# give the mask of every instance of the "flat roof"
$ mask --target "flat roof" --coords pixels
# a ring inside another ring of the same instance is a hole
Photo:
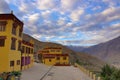
[[[0,14],[0,20],[6,20],[10,19],[11,20],[15,20],[18,24],[23,26],[24,23],[17,18],[14,14],[10,13],[6,14]]]

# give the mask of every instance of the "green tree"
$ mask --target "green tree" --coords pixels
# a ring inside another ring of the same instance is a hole
[[[110,67],[107,63],[102,69],[101,75],[103,80],[113,80],[111,77],[113,74],[115,70],[115,68],[114,67]],[[114,80],[115,80],[115,79],[114,78]]]

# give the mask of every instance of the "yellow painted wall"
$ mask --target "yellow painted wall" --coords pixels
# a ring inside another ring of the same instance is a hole
[[[6,36],[7,38],[5,40],[5,46],[4,47],[0,47],[0,72],[7,72],[15,70],[18,71],[20,70],[20,66],[22,65],[16,65],[17,61],[17,60],[21,60],[21,53],[22,52],[18,51],[18,41],[21,40],[22,40],[22,38],[18,36],[19,30],[20,25],[19,27],[18,25],[16,32],[18,34],[14,35],[12,33],[12,28],[13,20],[7,20],[6,31],[4,32],[0,32],[0,36]],[[11,38],[13,37],[17,39],[16,42],[16,50],[11,50]],[[14,62],[14,67],[10,67],[10,61],[11,61],[14,60],[15,64]]]
[[[60,49],[49,49],[49,53],[52,54],[57,54],[55,53],[59,54],[62,54],[62,50]]]
[[[17,60],[20,60],[20,63],[21,61],[21,53],[22,52],[18,51],[18,41],[21,41],[22,39],[22,37],[19,37],[19,30],[20,26],[18,25],[16,29],[16,35],[13,35],[12,32],[12,25],[14,22],[12,20],[11,25],[11,29],[10,33],[12,33],[8,36],[11,36],[10,40],[10,44],[9,48],[11,48],[11,41],[12,43],[11,38],[13,37],[17,39],[16,42],[16,50],[12,50],[10,49],[8,56],[8,60],[9,62],[13,60],[15,61],[14,66],[15,67],[10,67],[10,65],[9,67],[10,63],[8,64],[9,68],[8,66],[8,71],[14,71],[12,70],[16,71],[20,71],[21,70],[21,62],[20,64],[20,65],[17,65]]]
[[[9,62],[13,60],[16,62],[14,63],[14,67],[10,67],[10,66],[8,67],[8,71],[20,71],[21,70],[21,64],[20,65],[17,65],[17,60],[20,60],[21,63],[21,53],[19,52],[19,54],[16,54],[16,52],[14,52],[8,55],[9,56],[9,60],[8,60]],[[10,63],[9,64],[10,65]],[[12,52],[12,51],[11,51]],[[19,54],[20,54],[20,55]]]
[[[60,59],[60,64],[69,64],[69,57],[66,57],[66,60],[63,59],[63,56],[61,56]]]
[[[55,58],[49,58],[51,59],[51,63],[47,57],[45,60],[44,58],[44,64],[49,65],[54,65],[56,62]]]
[[[29,68],[33,66],[34,60],[33,54],[29,54],[30,58],[30,63],[29,66],[28,64]]]
[[[0,36],[6,36],[8,38],[6,39],[5,40],[5,46],[4,47],[0,47],[0,72],[4,72],[8,70],[8,57],[9,47],[6,46],[10,46],[9,42],[10,44],[9,38],[10,40],[9,33],[9,29],[11,29],[11,28],[7,26],[9,26],[11,21],[9,20],[7,25],[6,26],[6,31],[4,32],[0,32]],[[2,20],[0,20],[0,21],[4,21]]]
[[[57,60],[56,56],[55,58],[47,58],[43,59],[43,63],[47,65],[54,65],[58,63],[61,64],[69,64],[69,57],[66,57],[66,60],[63,59],[63,55],[62,57],[61,55],[60,60]],[[48,60],[51,59],[51,62]]]
[[[33,57],[34,53],[31,53],[31,50],[30,53],[26,53],[26,46],[27,47],[33,49],[33,47],[23,44],[21,45],[25,47],[25,52],[23,54],[22,52],[22,57],[26,57],[30,56],[30,64],[22,66],[22,70],[28,69],[29,68],[33,66],[34,60],[34,55]],[[29,42],[32,43],[33,45],[33,42]],[[30,39],[30,41],[31,41],[31,40]],[[33,52],[34,52],[34,51],[33,50]],[[25,60],[24,61],[25,63]]]

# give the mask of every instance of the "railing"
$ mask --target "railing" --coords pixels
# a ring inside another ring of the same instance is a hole
[[[95,74],[92,72],[88,70],[76,63],[75,62],[75,66],[76,66],[82,71],[86,74],[91,78],[94,80],[102,80],[101,77],[97,77],[96,74]]]

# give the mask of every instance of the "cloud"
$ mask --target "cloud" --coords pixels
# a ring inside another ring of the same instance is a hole
[[[110,14],[115,11],[115,8],[113,7],[111,7],[107,9],[102,12],[103,15],[107,15]]]
[[[117,6],[117,4],[120,4],[120,1],[118,0],[103,0],[103,2],[107,4],[109,8],[110,7]]]
[[[61,17],[60,17],[58,21],[57,22],[59,26],[65,25],[66,23],[65,24],[66,19]]]
[[[81,42],[81,40],[66,40],[62,41],[58,41],[57,44],[59,42],[61,44],[66,45],[70,44],[68,45],[74,45],[72,44],[77,45],[79,45]]]
[[[116,22],[114,21],[120,20],[120,10],[119,12],[120,7],[115,7],[117,8],[108,8],[99,13],[91,14],[93,15],[87,14],[88,15],[84,16],[83,21],[83,23],[78,26],[81,26],[77,29],[80,30],[88,31],[95,30],[101,30],[102,29],[106,26],[107,28],[111,23],[112,22]]]
[[[110,26],[100,30],[96,31],[91,31],[83,32],[83,34],[85,34],[88,38],[89,36],[89,39],[85,41],[89,41],[85,43],[94,44],[92,45],[96,44],[110,40],[118,36],[119,36],[120,30],[120,25],[119,27],[120,24],[118,23],[116,24],[114,24]],[[107,34],[107,35],[106,36],[106,34]],[[101,40],[102,40],[102,41],[101,42]]]
[[[80,20],[80,16],[84,13],[84,10],[83,9],[79,9],[79,8],[71,12],[70,17],[73,21],[79,21]]]
[[[72,0],[60,0],[61,2],[61,8],[66,11],[70,11],[75,9],[79,7],[85,8],[87,4],[86,5],[87,2],[83,0],[76,0],[70,1]],[[83,5],[83,3],[84,3],[84,4]]]
[[[19,0],[21,1],[14,0],[4,0],[6,1],[1,0],[0,3],[2,3],[5,5],[0,5],[0,11],[5,11],[7,8],[9,11],[9,5],[11,10],[14,10],[14,14],[21,20],[24,21],[24,32],[29,34],[33,36],[33,37],[43,41],[48,41],[66,44],[67,45],[71,44],[76,45],[92,45],[100,43],[114,38],[118,36],[119,36],[120,26],[119,28],[120,16],[120,7],[118,6],[119,0],[99,0],[101,1],[95,0],[84,0],[72,0],[74,1],[68,0]]]
[[[101,9],[101,6],[97,6],[91,9],[93,10],[93,11]]]
[[[38,21],[39,17],[40,19],[40,14],[39,13],[35,13],[28,16],[28,23],[33,24]]]
[[[38,7],[38,9],[43,10],[47,10],[53,8],[55,8],[57,6],[57,2],[54,0],[37,0],[36,3]]]
[[[34,34],[37,33],[38,29],[38,26],[39,20],[41,17],[42,16],[38,13],[31,13],[33,14],[28,14],[24,16],[23,15],[24,25],[24,29],[25,27],[24,31],[30,34]],[[27,30],[26,31],[26,29],[27,29]]]
[[[64,9],[71,9],[74,5],[76,0],[73,1],[69,0],[61,0],[61,7]]]
[[[48,19],[51,13],[52,12],[48,10],[44,10],[46,11],[41,12],[41,16],[46,19]]]
[[[7,12],[11,12],[10,11],[9,5],[3,0],[0,0],[0,11],[1,13],[5,12],[9,13]]]
[[[34,34],[31,36],[37,39],[41,39],[42,37],[43,36],[38,34]]]
[[[66,45],[70,44],[68,45],[84,46],[82,45],[86,46],[89,46],[97,44],[102,43],[115,38],[119,36],[120,30],[120,25],[119,27],[120,24],[115,24],[109,27],[104,29],[105,30],[93,31],[89,31],[85,32],[87,31],[83,32],[82,31],[83,35],[86,35],[87,39],[79,39],[75,40],[77,39],[67,40],[59,40],[55,42]]]
[[[28,5],[25,3],[21,1],[19,9],[21,12],[28,12]]]

